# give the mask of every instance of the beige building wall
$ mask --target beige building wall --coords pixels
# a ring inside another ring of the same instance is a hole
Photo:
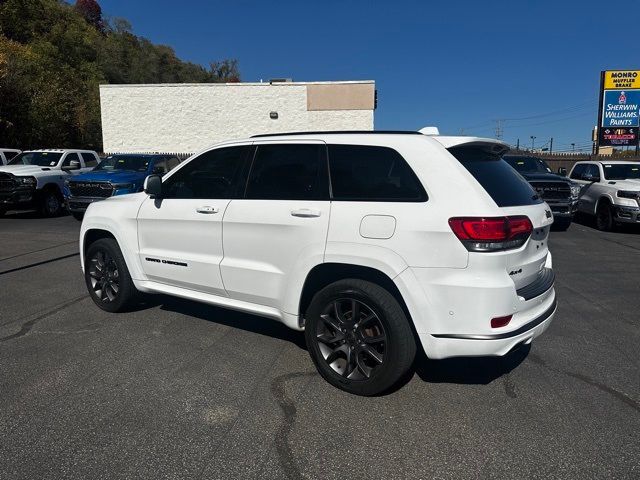
[[[372,130],[374,126],[374,107],[375,85],[373,81],[358,82],[264,83],[114,85],[100,85],[103,140],[104,152],[164,152],[193,153],[220,141],[244,138],[255,134],[297,131],[332,130]]]

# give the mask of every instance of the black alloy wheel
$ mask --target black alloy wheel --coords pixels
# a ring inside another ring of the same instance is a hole
[[[333,371],[345,378],[352,380],[361,380],[371,378],[384,363],[386,346],[388,339],[383,325],[377,314],[369,305],[355,298],[339,298],[326,305],[320,317],[322,321],[316,324],[316,337],[320,351],[325,362]]]
[[[91,286],[96,297],[103,302],[109,303],[115,301],[120,290],[120,284],[118,267],[115,261],[106,250],[97,249],[89,260],[89,277]]]
[[[610,204],[602,200],[598,206],[596,214],[596,229],[603,231],[609,231],[613,230],[614,226],[613,212]]]

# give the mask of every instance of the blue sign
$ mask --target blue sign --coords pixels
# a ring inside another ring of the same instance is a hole
[[[640,90],[604,90],[604,99],[602,115],[602,127],[638,127],[640,115]]]

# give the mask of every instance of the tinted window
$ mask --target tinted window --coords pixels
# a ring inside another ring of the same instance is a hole
[[[53,167],[57,165],[63,153],[39,152],[25,152],[15,156],[8,164],[13,165],[28,165],[46,167]]]
[[[604,164],[603,166],[604,172],[606,179],[613,180],[636,179],[640,179],[640,163],[635,164]]]
[[[180,164],[180,160],[176,157],[172,157],[168,159],[168,168],[170,172],[172,170]]]
[[[81,155],[87,167],[95,167],[98,163],[94,155],[93,154],[85,153],[81,153]]]
[[[502,158],[520,173],[551,173],[551,170],[544,160],[534,157],[522,157],[506,156]]]
[[[166,158],[159,158],[154,161],[152,173],[153,174],[163,175],[169,171],[168,164],[168,159]]]
[[[586,168],[586,164],[577,164],[572,171],[570,177],[572,179],[581,179],[584,172]]]
[[[538,204],[543,202],[532,188],[529,183],[508,164],[498,156],[490,153],[481,148],[475,147],[456,147],[449,150],[483,187],[499,207],[505,207]]]
[[[373,146],[341,145],[328,145],[332,195],[334,200],[383,201],[426,201],[426,194],[421,184],[402,156],[392,148]]]
[[[582,177],[586,179],[586,177],[593,178],[599,180],[600,178],[600,174],[598,166],[595,164],[588,164],[586,167]]]
[[[216,149],[206,152],[190,161],[177,171],[163,183],[163,198],[223,199],[239,198],[245,183],[243,174],[246,154],[250,147],[241,146]]]
[[[70,165],[72,161],[75,161],[80,162],[80,159],[77,153],[69,153],[65,158],[62,164],[63,167],[68,166]]]
[[[147,172],[149,162],[150,161],[149,157],[132,155],[110,155],[100,162],[96,169],[97,170],[126,170],[140,172]]]
[[[7,161],[11,159],[17,155],[19,153],[17,152],[9,152],[5,151],[4,154]]]
[[[301,199],[313,200],[328,198],[328,185],[326,173],[326,158],[324,145],[314,144],[276,144],[258,146],[251,170],[245,198],[254,199]]]

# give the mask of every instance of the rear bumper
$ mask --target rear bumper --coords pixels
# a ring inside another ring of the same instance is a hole
[[[557,302],[554,289],[552,288],[548,297],[534,316],[525,323],[514,330],[488,334],[419,334],[420,339],[430,358],[437,359],[461,356],[504,356],[515,347],[521,344],[528,344],[546,330],[554,318],[557,308]]]

